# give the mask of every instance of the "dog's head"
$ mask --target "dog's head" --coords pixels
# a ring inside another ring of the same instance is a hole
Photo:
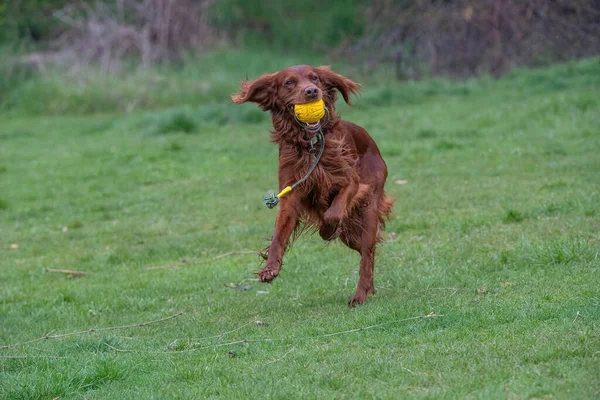
[[[230,97],[236,103],[252,102],[257,103],[262,110],[271,112],[286,118],[294,118],[294,105],[322,99],[329,110],[334,110],[334,105],[337,98],[337,90],[341,93],[346,103],[351,104],[350,95],[357,93],[360,89],[360,85],[353,81],[333,71],[328,66],[312,67],[305,64],[287,68],[272,74],[265,74],[253,81],[243,81],[240,85],[240,91]]]

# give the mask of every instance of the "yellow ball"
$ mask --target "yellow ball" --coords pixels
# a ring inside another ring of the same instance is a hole
[[[325,106],[324,101],[321,99],[301,104],[296,104],[294,107],[294,111],[297,118],[301,121],[307,123],[315,123],[325,116]]]

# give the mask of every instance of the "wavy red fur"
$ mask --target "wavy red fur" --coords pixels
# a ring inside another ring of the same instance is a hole
[[[315,228],[324,240],[340,239],[344,244],[360,253],[361,259],[357,289],[349,303],[353,305],[365,302],[369,293],[375,294],[373,275],[375,248],[381,237],[380,232],[393,206],[393,200],[384,193],[384,186],[387,175],[387,168],[375,143],[365,129],[347,121],[341,120],[335,109],[338,91],[349,105],[351,95],[360,91],[360,85],[326,67],[313,67],[302,65],[285,69],[273,74],[266,74],[253,81],[241,82],[239,93],[233,95],[232,100],[237,103],[254,102],[262,109],[271,113],[272,123],[271,140],[279,146],[279,161],[278,174],[280,190],[300,180],[314,163],[316,150],[311,148],[311,140],[316,133],[300,125],[293,116],[293,105],[323,98],[330,115],[320,121],[325,147],[321,158],[310,177],[287,195],[281,198],[271,243],[265,255],[266,261],[265,267],[256,272],[261,282],[270,282],[279,275],[284,254],[291,237],[301,232],[303,227]]]

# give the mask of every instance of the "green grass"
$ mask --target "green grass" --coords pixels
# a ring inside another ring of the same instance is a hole
[[[0,118],[0,345],[86,329],[135,324],[183,312],[182,316],[149,326],[96,332],[0,349],[0,399],[88,398],[95,399],[178,398],[599,398],[600,378],[600,61],[595,59],[537,71],[518,71],[500,81],[485,80],[454,83],[439,81],[366,88],[353,109],[340,107],[344,117],[366,127],[378,144],[389,167],[388,191],[397,201],[375,264],[378,293],[365,305],[350,310],[346,305],[357,280],[358,256],[338,243],[327,245],[316,237],[301,237],[288,252],[282,274],[271,286],[245,281],[260,264],[257,256],[235,251],[263,249],[276,213],[265,208],[261,196],[276,188],[276,148],[268,141],[269,119],[251,107],[215,102],[182,105],[157,111],[45,117],[13,113]],[[78,269],[89,274],[77,279],[45,269]],[[224,92],[235,91],[235,73],[223,78]],[[380,324],[375,328],[333,336],[323,335]],[[444,315],[438,318],[406,320],[432,312]]]
[[[234,91],[238,82],[248,77],[252,78],[266,72],[272,72],[290,65],[305,63],[319,65],[325,63],[324,56],[312,54],[306,55],[297,52],[284,56],[265,49],[239,49],[223,48],[196,55],[190,55],[185,63],[164,65],[159,67],[143,68],[136,64],[123,68],[122,74],[109,74],[98,68],[89,67],[69,73],[50,68],[40,74],[34,69],[3,66],[1,55],[6,54],[8,59],[11,53],[0,53],[0,112],[9,110],[12,114],[43,115],[82,114],[117,112],[130,113],[135,111],[187,105],[192,106],[214,106]]]

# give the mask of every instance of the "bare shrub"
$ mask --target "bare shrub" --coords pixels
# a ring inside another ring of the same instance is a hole
[[[126,59],[138,60],[144,65],[167,60],[176,60],[181,58],[187,50],[200,48],[214,43],[216,36],[208,21],[208,12],[211,0],[115,0],[114,2],[96,1],[91,5],[87,2],[76,2],[53,12],[53,16],[60,21],[64,29],[50,45],[51,52],[44,54],[44,59],[71,66],[75,68],[91,63],[98,64],[107,71],[118,69]],[[32,55],[38,62],[41,55]]]
[[[600,53],[600,0],[481,0],[477,1],[461,0],[375,0],[370,2],[365,14],[367,24],[364,35],[358,40],[340,47],[336,52],[338,56],[350,58],[368,68],[374,68],[381,63],[394,63],[398,79],[418,79],[424,76],[442,74],[458,77],[472,76],[483,72],[500,75],[516,65],[537,65]]]

